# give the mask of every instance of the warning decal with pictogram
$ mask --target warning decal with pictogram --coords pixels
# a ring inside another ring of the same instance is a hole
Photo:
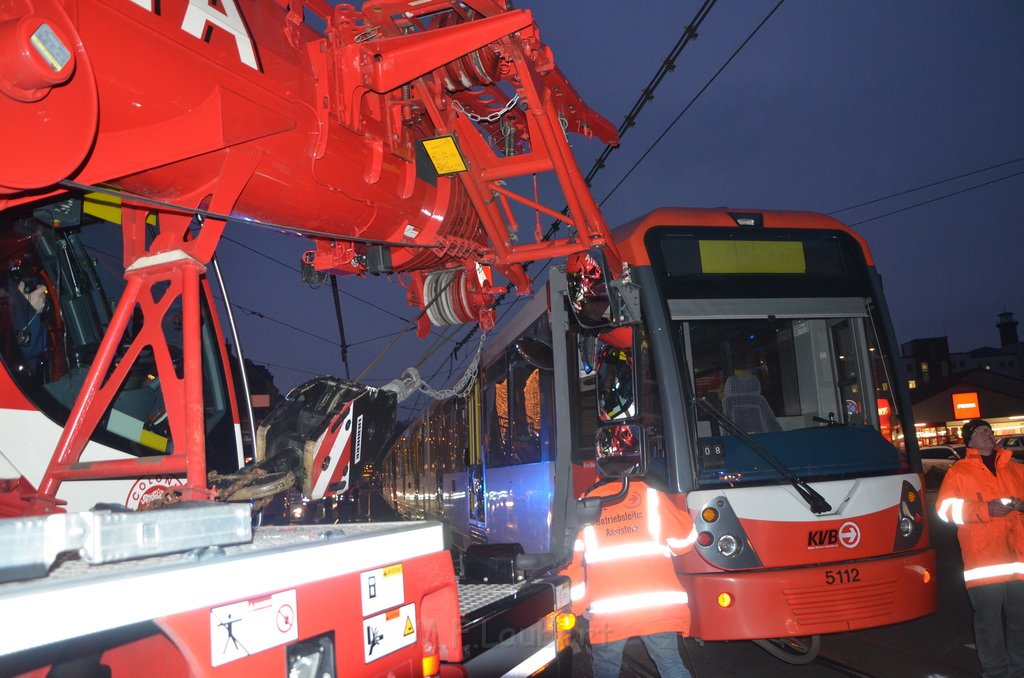
[[[211,609],[210,614],[211,666],[218,666],[297,639],[298,635],[296,591],[292,589],[271,595]]]
[[[364,616],[380,611],[396,607],[405,602],[404,578],[404,566],[400,563],[360,573],[362,614]]]
[[[363,620],[364,661],[368,664],[382,657],[415,643],[417,636],[416,627],[415,604],[411,603]]]

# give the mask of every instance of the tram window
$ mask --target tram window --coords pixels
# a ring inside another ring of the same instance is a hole
[[[723,440],[724,456],[714,459],[716,466],[699,469],[702,481],[715,485],[778,480],[778,473],[767,467],[742,439],[730,433],[736,428],[755,436],[797,475],[824,478],[905,469],[906,461],[891,444],[893,434],[882,424],[875,404],[885,401],[885,392],[878,389],[875,373],[884,370],[871,364],[878,342],[868,337],[870,326],[864,317],[760,318],[695,319],[676,323],[681,337],[680,358],[690,365],[694,393],[719,412],[718,419],[701,410],[694,428],[698,440],[714,437]],[[741,381],[750,387],[737,388]],[[742,393],[741,402],[732,402]]]
[[[460,398],[456,398],[449,401],[443,445],[445,451],[443,465],[443,471],[448,472],[464,471],[466,466],[466,456],[465,452],[468,448],[468,428],[462,423],[467,421],[467,410],[466,401]]]
[[[503,357],[487,368],[485,374],[485,387],[483,396],[484,427],[482,444],[487,465],[492,467],[510,465],[509,439],[510,433],[507,365]]]
[[[511,435],[510,444],[510,462],[514,464],[531,463],[542,461],[548,445],[546,438],[552,416],[550,410],[550,379],[547,373],[531,365],[517,355],[512,361],[509,398]]]

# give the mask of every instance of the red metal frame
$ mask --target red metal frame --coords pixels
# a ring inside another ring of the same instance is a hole
[[[124,192],[126,291],[36,497],[43,512],[58,510],[58,486],[65,480],[174,473],[188,476],[188,495],[207,496],[199,344],[199,288],[225,223],[208,217],[198,237],[189,236],[190,209],[259,220],[310,236],[316,247],[307,259],[320,271],[363,274],[365,246],[350,237],[389,243],[395,272],[422,272],[480,265],[497,269],[523,293],[531,292],[523,262],[567,255],[595,246],[612,247],[608,229],[574,161],[564,129],[617,144],[615,128],[587,107],[558,70],[528,11],[510,10],[499,0],[404,2],[367,1],[361,9],[314,0],[293,3],[224,1],[205,9],[184,0],[148,4],[117,0],[82,3],[41,0],[0,9],[0,24],[21,27],[0,50],[16,80],[0,78],[0,117],[14,123],[7,152],[0,159],[0,210],[60,192],[62,179],[90,186],[102,184]],[[81,463],[81,452],[137,356],[148,345],[156,356],[174,442],[173,452],[159,460]],[[561,211],[510,190],[507,181],[551,171],[562,189],[572,230],[568,236],[543,242],[537,227],[532,242],[519,233],[511,202],[552,217]],[[419,140],[452,133],[470,168],[457,177],[423,178],[414,161]],[[171,299],[181,297],[184,309],[185,369],[177,373],[159,325]],[[27,28],[48,24],[69,50],[70,60],[52,75],[43,69]],[[147,199],[182,206],[183,213],[161,208],[158,236],[146,244]],[[136,307],[143,311],[144,326],[121,358],[117,354],[124,328]],[[488,289],[480,289],[470,311],[485,325],[493,321]],[[517,154],[495,152],[501,110]],[[306,9],[325,23],[322,36],[303,20]],[[221,12],[226,21],[210,21],[206,12]],[[414,294],[410,298],[421,307],[430,301]],[[615,272],[617,254],[608,252]]]
[[[122,207],[122,221],[126,285],[36,495],[27,497],[31,504],[30,513],[48,513],[58,510],[62,502],[55,498],[62,482],[70,480],[134,477],[161,475],[186,475],[187,483],[182,489],[183,499],[211,498],[214,493],[207,489],[205,430],[201,344],[201,287],[206,268],[224,231],[225,222],[207,218],[196,235],[191,228],[195,223],[191,214],[161,213],[158,233],[147,243],[147,219],[151,211],[143,206],[127,204]],[[174,448],[165,457],[81,462],[81,456],[88,442],[145,347],[151,348],[163,395]],[[255,168],[254,156],[239,152],[229,154],[218,183],[179,198],[182,204],[206,205],[215,212],[228,208]],[[180,373],[174,362],[162,325],[167,311],[177,299],[181,299],[183,354]],[[121,341],[136,309],[141,310],[143,323],[120,356]]]

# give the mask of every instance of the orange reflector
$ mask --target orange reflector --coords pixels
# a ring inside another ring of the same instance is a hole
[[[923,582],[926,584],[930,582],[932,578],[932,575],[929,569],[924,569],[922,576]]]
[[[424,678],[436,676],[440,675],[440,663],[437,655],[427,655],[422,658],[422,666]]]
[[[730,594],[726,592],[722,592],[717,596],[716,601],[721,608],[727,608],[731,606],[734,602],[733,598]]]
[[[702,510],[701,515],[702,519],[706,522],[711,523],[715,522],[719,516],[719,512],[715,509],[711,507],[707,507]]]
[[[424,678],[440,676],[440,663],[438,651],[437,632],[435,623],[431,623],[421,643],[423,653],[421,662],[422,664],[422,674]],[[411,628],[411,620],[406,622]]]
[[[576,626],[576,616],[572,613],[559,613],[556,618],[556,629],[562,631],[571,631]]]
[[[913,490],[909,490],[907,493],[907,497],[908,501],[912,502],[916,501],[917,497],[916,492]]]

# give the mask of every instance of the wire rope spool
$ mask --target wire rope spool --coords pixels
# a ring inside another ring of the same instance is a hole
[[[423,297],[427,317],[434,326],[446,326],[481,321],[489,314],[494,295],[489,292],[489,276],[485,268],[477,266],[471,273],[465,268],[453,268],[430,272],[424,276]]]
[[[492,84],[501,79],[501,56],[496,45],[492,44],[471,52],[444,65],[441,70],[443,74],[445,88],[450,92],[454,92]],[[441,28],[464,23],[463,19],[453,13],[442,16],[438,24]]]

